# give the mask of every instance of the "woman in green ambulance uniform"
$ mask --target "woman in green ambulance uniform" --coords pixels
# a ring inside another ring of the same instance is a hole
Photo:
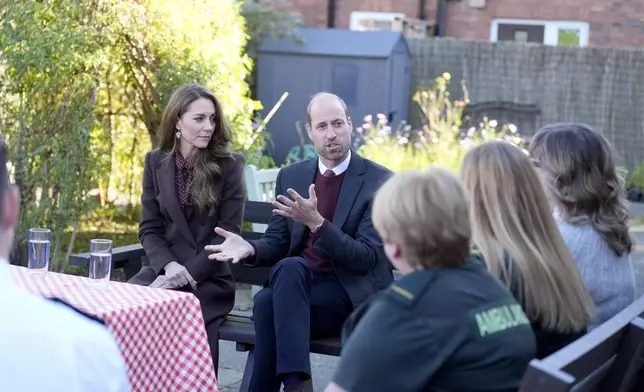
[[[373,223],[381,236],[389,259],[404,276],[375,298],[355,311],[344,326],[343,348],[337,370],[325,392],[410,392],[433,391],[466,392],[513,392],[517,390],[530,360],[534,358],[536,350],[535,338],[530,323],[510,292],[488,272],[480,257],[470,254],[471,232],[468,213],[468,198],[463,183],[446,169],[433,168],[425,172],[412,171],[394,176],[382,186],[375,198],[373,208]]]

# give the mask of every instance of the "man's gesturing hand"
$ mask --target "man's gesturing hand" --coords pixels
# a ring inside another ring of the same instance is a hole
[[[317,206],[317,197],[315,191],[315,185],[311,184],[309,188],[309,198],[305,199],[294,190],[290,188],[286,191],[293,197],[293,201],[282,195],[277,196],[277,200],[272,203],[275,208],[272,213],[292,219],[297,222],[308,226],[311,231],[313,231],[324,222],[324,219],[318,211]]]
[[[236,263],[254,254],[254,249],[251,244],[246,241],[240,236],[218,227],[214,229],[216,233],[224,238],[224,242],[219,245],[207,245],[204,249],[213,253],[208,256],[209,259],[225,262],[230,261]]]

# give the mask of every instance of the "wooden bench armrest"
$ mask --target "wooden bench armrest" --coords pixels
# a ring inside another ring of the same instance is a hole
[[[120,262],[136,259],[140,259],[145,257],[145,253],[140,243],[113,248],[112,253],[112,263],[114,265]],[[84,253],[76,254],[70,256],[68,262],[73,265],[85,267],[88,267],[90,254],[88,252]]]
[[[233,311],[225,317],[226,322],[237,323],[244,323],[253,324],[252,320],[248,317],[247,316],[232,314],[236,311]]]

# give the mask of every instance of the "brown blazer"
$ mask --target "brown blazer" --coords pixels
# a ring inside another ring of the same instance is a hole
[[[221,189],[221,200],[216,212],[211,216],[194,211],[185,214],[181,209],[176,193],[175,184],[175,161],[173,156],[167,156],[162,150],[154,150],[146,154],[143,180],[142,209],[139,230],[139,239],[145,251],[149,264],[128,282],[136,284],[149,285],[162,273],[165,265],[174,260],[185,266],[198,285],[194,293],[200,300],[206,324],[217,319],[221,319],[232,310],[234,303],[235,285],[229,265],[208,259],[208,252],[204,251],[204,247],[209,244],[219,244],[223,242],[223,238],[214,233],[214,228],[218,226],[234,233],[241,233],[246,194],[244,178],[245,161],[243,155],[234,153],[232,158],[222,163],[224,185]],[[180,290],[192,291],[188,286]]]

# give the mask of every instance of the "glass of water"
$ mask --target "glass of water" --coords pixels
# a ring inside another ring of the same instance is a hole
[[[92,239],[90,242],[89,277],[91,285],[101,288],[106,288],[109,284],[111,274],[112,254],[112,241],[105,239]]]
[[[49,264],[50,248],[51,232],[49,229],[39,228],[29,228],[28,251],[28,270],[30,275],[37,276],[44,276],[48,270]]]

